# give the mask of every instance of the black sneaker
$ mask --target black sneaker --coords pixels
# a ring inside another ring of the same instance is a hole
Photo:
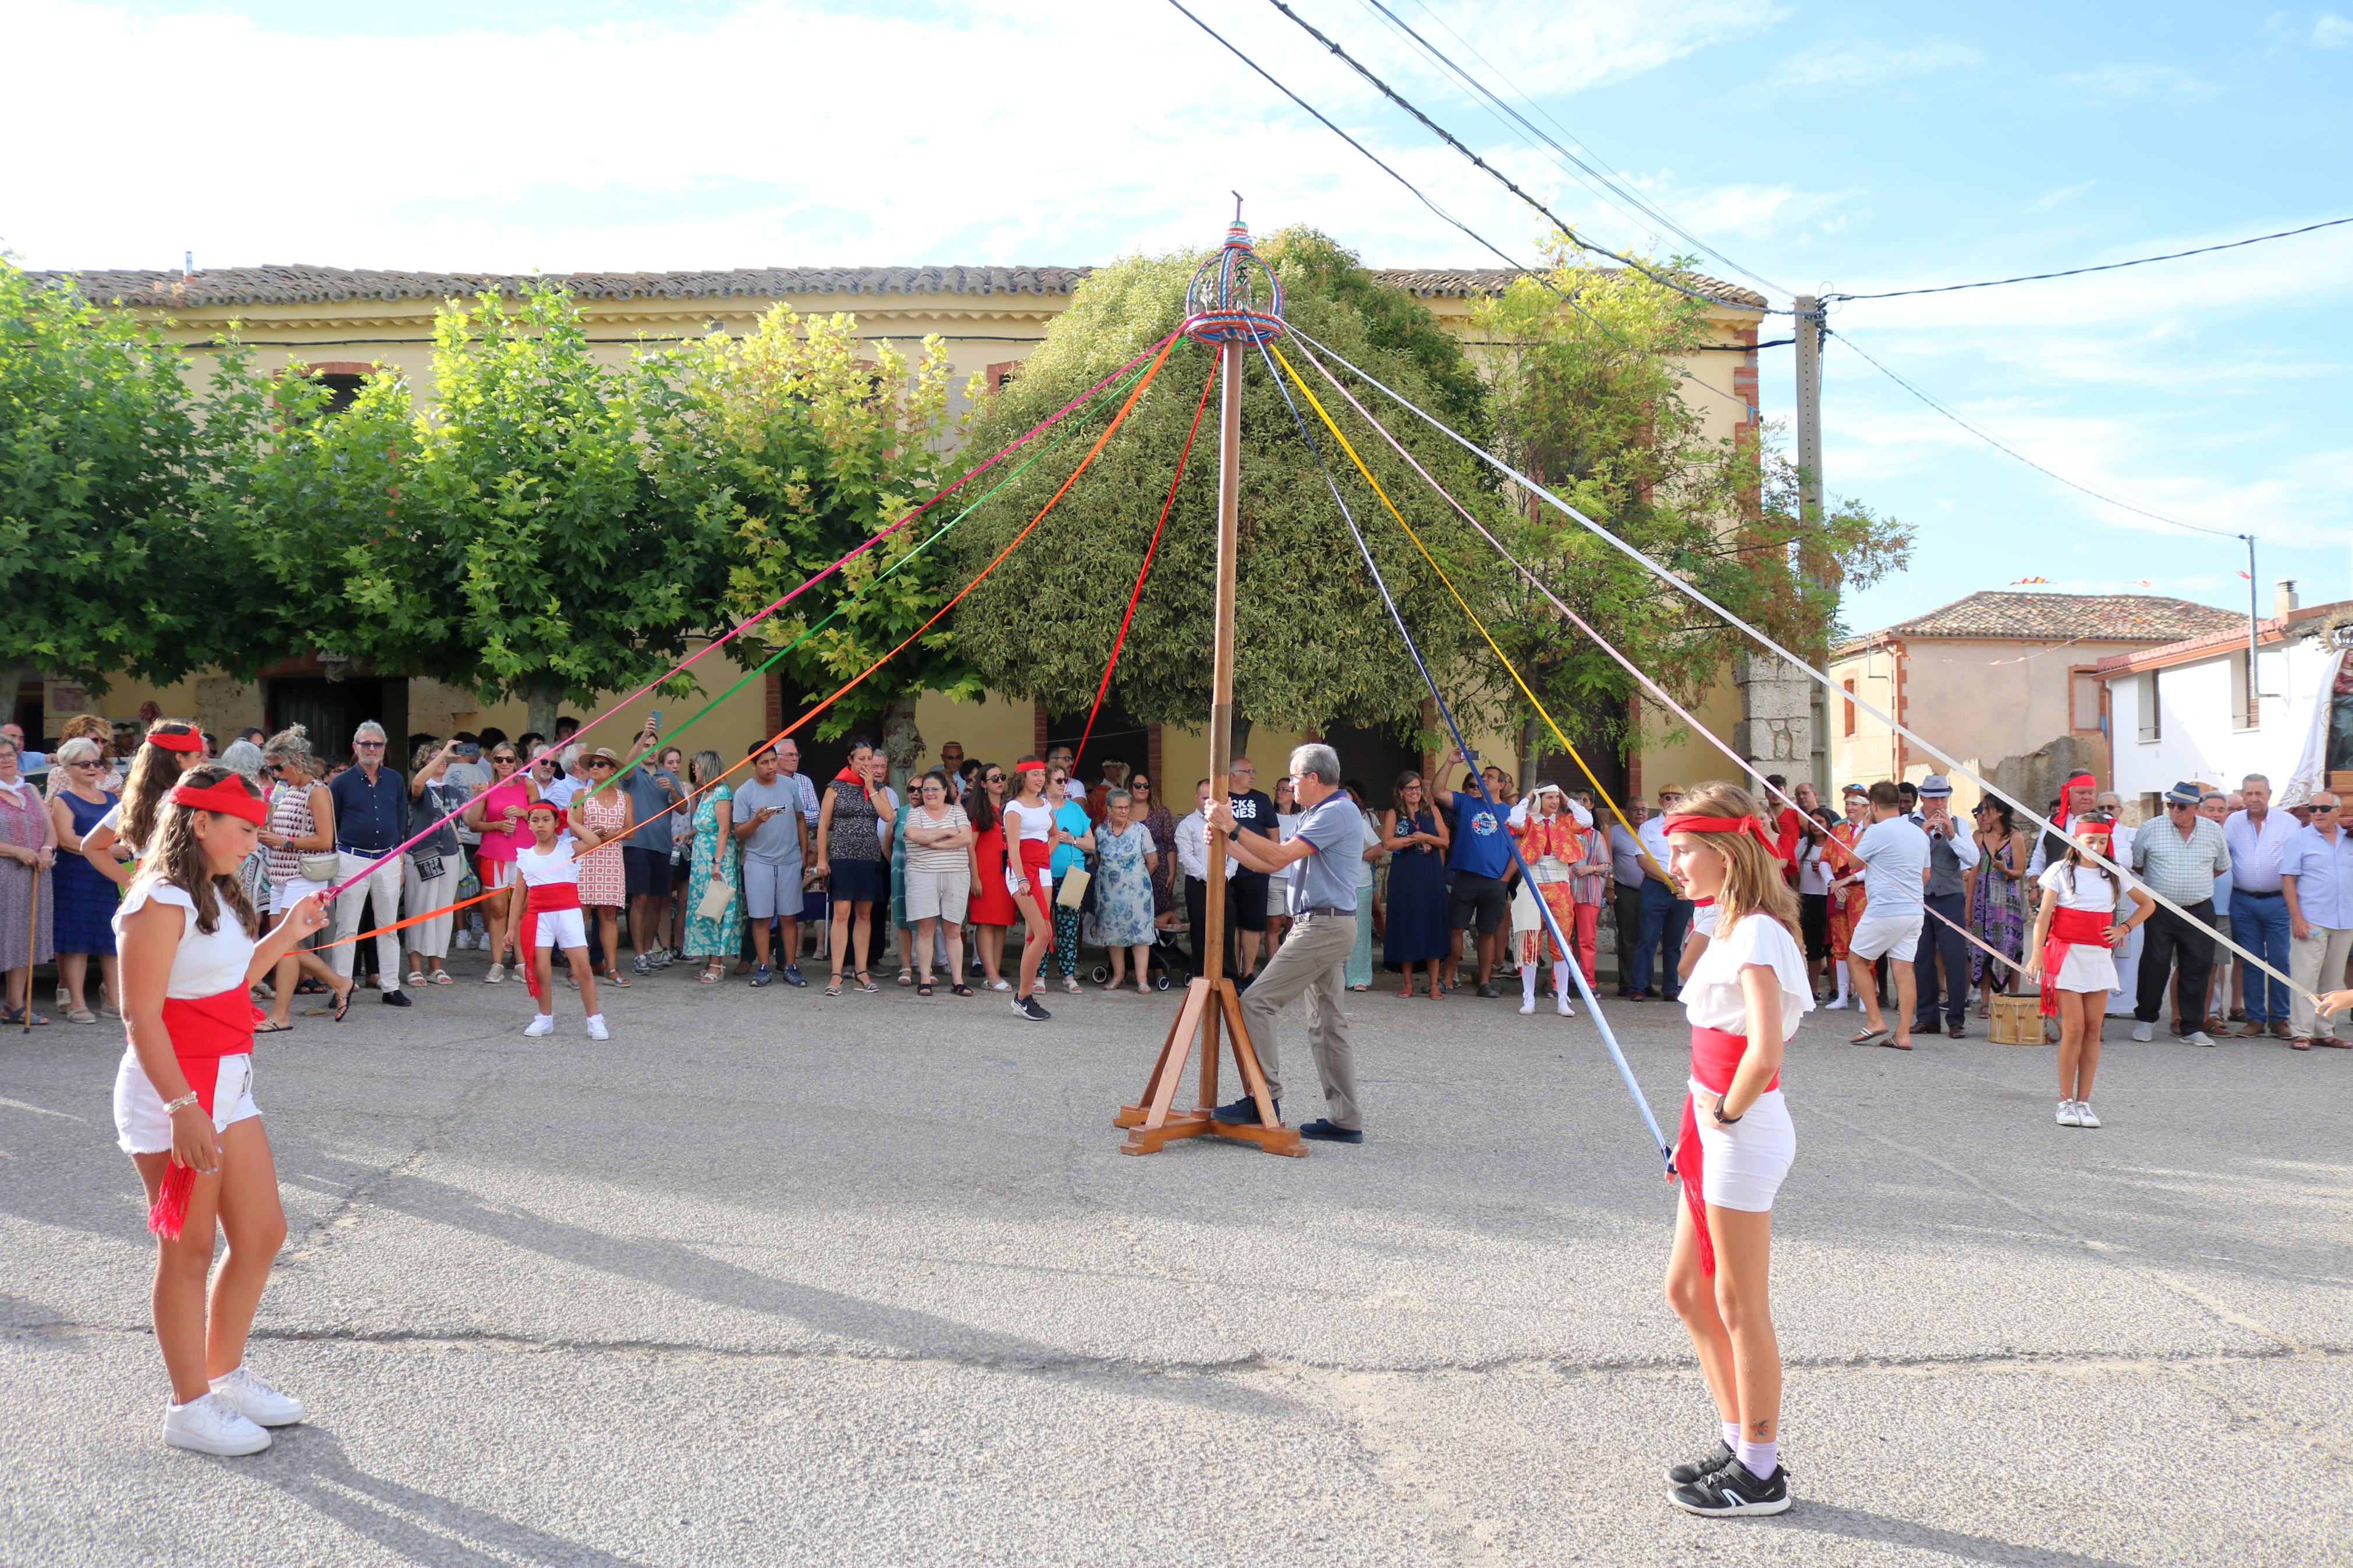
[[[1255,1099],[1247,1095],[1235,1100],[1218,1107],[1212,1111],[1212,1119],[1222,1123],[1242,1125],[1259,1124],[1260,1117]],[[1281,1122],[1280,1100],[1271,1101],[1277,1123]]]
[[[1778,1465],[1772,1475],[1760,1480],[1736,1459],[1672,1490],[1670,1500],[1683,1510],[1698,1515],[1730,1517],[1778,1514],[1789,1509],[1790,1501],[1786,1468]]]
[[[1671,1467],[1666,1473],[1671,1485],[1680,1487],[1694,1482],[1736,1458],[1736,1452],[1720,1439],[1715,1450],[1704,1458]]]
[[[1014,999],[1011,1010],[1017,1015],[1032,1021],[1045,1021],[1050,1019],[1050,1014],[1033,996]]]
[[[1302,1137],[1307,1139],[1360,1145],[1364,1141],[1365,1135],[1362,1130],[1344,1128],[1326,1119],[1319,1118],[1302,1125],[1298,1130]]]
[[[412,1005],[411,1001],[402,991],[396,989],[381,993],[381,1001],[385,1005],[402,1007],[406,1007]]]
[[[1491,999],[1500,996],[1501,993],[1493,984],[1487,983],[1480,983],[1475,994],[1478,998]]]

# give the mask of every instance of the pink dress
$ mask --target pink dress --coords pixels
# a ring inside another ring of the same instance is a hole
[[[579,895],[582,905],[588,908],[619,908],[625,904],[626,889],[622,843],[613,842],[603,846],[579,860]],[[626,819],[628,803],[626,795],[617,788],[575,803],[575,811],[589,828],[601,836],[616,833]]]

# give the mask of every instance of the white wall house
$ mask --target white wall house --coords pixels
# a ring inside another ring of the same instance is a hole
[[[2097,668],[2109,692],[2116,791],[2147,816],[2157,814],[2158,795],[2179,780],[2234,787],[2248,773],[2264,773],[2284,804],[2297,804],[2321,779],[2341,657],[2326,633],[2353,602],[2309,606],[2279,605],[2285,613],[2256,624],[2254,700],[2249,703],[2249,643],[2244,628],[2103,658]],[[2302,787],[2287,795],[2292,780]]]

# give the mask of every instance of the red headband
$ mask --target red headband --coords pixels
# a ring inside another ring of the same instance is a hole
[[[205,747],[201,733],[192,730],[172,731],[158,730],[151,732],[144,738],[151,743],[166,750],[185,753],[200,752]]]
[[[1017,764],[1016,773],[1046,772],[1048,764],[1041,761],[1031,761]]]
[[[259,826],[265,824],[267,817],[265,804],[260,798],[249,793],[238,778],[232,776],[201,788],[185,784],[175,785],[168,794],[168,798],[175,804],[192,808],[237,816]]]
[[[531,802],[525,810],[526,821],[532,813],[544,810],[553,813],[555,827],[559,833],[568,829],[568,815],[565,809],[543,800]]]
[[[1678,813],[1666,815],[1663,831],[1668,834],[1682,832],[1703,834],[1751,835],[1778,858],[1780,852],[1778,840],[1767,831],[1759,819],[1753,816],[1735,817],[1702,816]]]
[[[2096,788],[2096,779],[2090,772],[2080,772],[2069,777],[2063,787],[2058,812],[2053,819],[2053,824],[2063,834],[2075,831],[2070,825],[2073,816],[2072,794],[2076,787]]]

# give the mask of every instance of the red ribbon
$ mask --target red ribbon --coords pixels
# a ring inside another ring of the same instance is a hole
[[[251,1053],[255,1026],[265,1015],[252,1004],[248,989],[240,985],[201,999],[165,999],[161,1016],[176,1059],[201,1109],[209,1116],[213,1110],[220,1058]],[[149,1217],[150,1231],[166,1239],[176,1240],[182,1236],[195,1177],[194,1169],[171,1159]]]
[[[2039,1010],[2043,1016],[2057,1015],[2057,974],[2064,963],[2070,945],[2084,945],[2110,951],[2106,933],[2113,921],[2113,911],[2061,908],[2054,911],[2054,919],[2043,950]]]
[[[1786,858],[1776,837],[1766,830],[1762,823],[1753,815],[1736,817],[1710,816],[1677,813],[1666,815],[1663,831],[1670,835],[1677,832],[1744,835],[1752,836],[1778,859]]]
[[[535,1000],[542,995],[536,963],[536,916],[542,912],[582,908],[576,881],[528,885],[518,936],[518,944],[524,963],[527,990]]]
[[[204,742],[201,732],[186,728],[152,730],[144,738],[147,742],[165,750],[182,753],[200,752],[204,748]]]
[[[238,775],[232,774],[203,788],[176,784],[167,794],[173,803],[193,808],[237,816],[259,826],[267,822],[266,804],[252,793]]]
[[[1711,1276],[1715,1272],[1715,1261],[1706,1215],[1703,1187],[1704,1154],[1699,1137],[1695,1100],[1687,1092],[1674,1157],[1676,1172],[1693,1218],[1703,1273]],[[1747,1036],[1694,1025],[1690,1076],[1718,1097],[1728,1091],[1748,1044]],[[1778,1072],[1761,1093],[1779,1088]]]

